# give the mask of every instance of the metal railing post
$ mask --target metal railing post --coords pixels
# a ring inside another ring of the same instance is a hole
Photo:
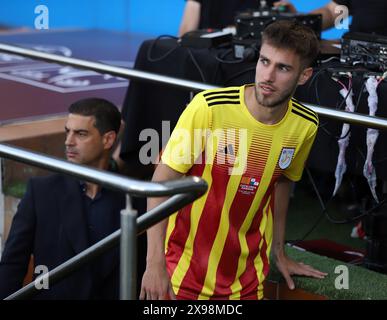
[[[120,260],[120,300],[135,300],[136,298],[137,262],[137,211],[133,209],[130,196],[126,195],[126,208],[121,211],[121,225]]]

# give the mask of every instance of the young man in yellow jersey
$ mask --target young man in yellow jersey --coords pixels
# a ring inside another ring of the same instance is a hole
[[[290,21],[279,21],[268,26],[263,33],[259,60],[257,64],[255,84],[206,91],[198,93],[182,114],[163,153],[162,161],[157,167],[152,181],[160,181],[176,179],[184,175],[200,176],[207,181],[209,188],[204,196],[157,225],[148,230],[147,267],[143,277],[140,299],[202,299],[263,299],[263,282],[269,271],[269,258],[271,250],[277,266],[291,289],[295,287],[290,275],[294,274],[323,278],[326,274],[306,265],[291,260],[284,253],[285,226],[291,183],[300,179],[307,158],[317,132],[318,118],[316,114],[292,98],[297,86],[305,83],[312,74],[311,65],[318,52],[318,40],[311,29]],[[148,202],[148,211],[166,199],[150,198]]]

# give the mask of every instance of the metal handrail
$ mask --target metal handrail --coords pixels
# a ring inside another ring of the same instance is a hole
[[[7,44],[0,43],[0,51],[16,54],[45,61],[68,65],[79,68],[91,70],[102,73],[106,73],[117,76],[151,82],[159,82],[168,85],[190,90],[199,91],[210,89],[219,88],[218,86],[180,79],[166,76],[158,74],[104,64],[80,59],[65,57],[59,55],[51,54]],[[341,120],[350,124],[356,124],[378,129],[387,129],[387,120],[383,118],[342,111],[302,102],[320,115],[337,120]]]
[[[73,58],[66,57],[54,54],[47,53],[35,50],[23,48],[18,46],[0,43],[0,51],[2,51],[45,61],[62,64],[84,69],[91,70],[102,73],[105,73],[116,76],[141,80],[153,82],[153,81],[160,82],[170,85],[190,90],[192,89],[200,91],[210,88],[218,88],[210,85],[192,81],[179,79],[158,74],[140,71],[139,70],[124,68],[96,62]]]
[[[331,119],[344,122],[345,123],[349,123],[353,125],[359,125],[377,129],[387,129],[387,119],[385,118],[374,116],[365,115],[353,112],[341,111],[322,107],[313,105],[309,103],[302,102],[302,104],[312,109],[317,113]]]
[[[58,282],[77,269],[78,269],[119,244],[121,233],[121,228],[110,235],[91,246],[49,272],[49,284],[52,285]],[[137,218],[137,223],[138,235],[145,231],[147,229],[193,201],[202,194],[191,194],[187,193],[173,196],[155,208]],[[5,300],[20,300],[29,298],[38,291],[37,286],[48,275],[41,275],[32,282],[5,298]]]
[[[156,183],[140,181],[95,169],[82,165],[72,163],[56,158],[47,156],[34,152],[0,143],[0,157],[7,158],[46,169],[70,175],[85,180],[99,184],[102,186],[137,196],[173,196],[166,201],[138,218],[136,228],[139,234],[143,232],[148,228],[164,219],[181,208],[192,202],[204,194],[207,189],[207,183],[203,180],[197,177],[188,177],[177,180]],[[7,297],[6,300],[17,299],[24,299],[31,296],[38,290],[36,285],[43,279],[49,280],[51,285],[61,280],[68,275],[90,261],[96,258],[108,250],[117,245],[123,232],[120,229],[113,233],[54,269],[47,274],[39,276],[33,282]]]
[[[25,150],[25,149],[13,147],[6,144],[0,143],[0,156],[28,164],[37,166],[41,168],[67,174],[78,178],[83,179],[117,191],[122,191],[137,196],[153,196],[157,197],[164,196],[169,196],[178,193],[184,193],[192,191],[201,190],[202,186],[201,179],[197,177],[189,177],[177,180],[157,183],[137,180],[83,165],[71,163],[61,159],[53,157],[48,157],[39,153]]]

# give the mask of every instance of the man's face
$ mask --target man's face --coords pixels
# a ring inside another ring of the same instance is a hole
[[[65,145],[66,151],[66,156],[68,161],[80,164],[84,164],[96,167],[98,167],[100,163],[107,146],[106,143],[105,135],[101,135],[97,128],[94,126],[95,122],[95,116],[85,116],[74,114],[69,114],[65,127],[66,135]]]
[[[256,68],[255,96],[258,103],[262,106],[272,108],[282,105],[286,101],[288,101],[293,94],[298,84],[302,84],[306,82],[310,75],[305,78],[304,71],[312,68],[310,68],[303,70],[299,56],[291,50],[285,49],[278,49],[266,43],[264,43],[261,48],[260,55]]]

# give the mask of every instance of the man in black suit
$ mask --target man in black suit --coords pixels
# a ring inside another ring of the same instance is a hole
[[[21,288],[31,255],[34,259],[34,267],[41,266],[49,271],[120,228],[120,210],[125,207],[125,195],[108,189],[102,188],[98,185],[59,174],[47,177],[33,178],[29,181],[26,193],[20,203],[12,224],[8,239],[5,245],[0,264],[0,298],[2,299]],[[111,102],[98,98],[79,100],[70,106],[68,118],[65,127],[66,133],[65,148],[68,161],[108,171],[111,150],[115,143],[120,126],[121,114]],[[41,289],[35,299],[117,299],[119,291],[119,249],[115,248],[56,284],[52,285],[48,284],[48,289]]]

